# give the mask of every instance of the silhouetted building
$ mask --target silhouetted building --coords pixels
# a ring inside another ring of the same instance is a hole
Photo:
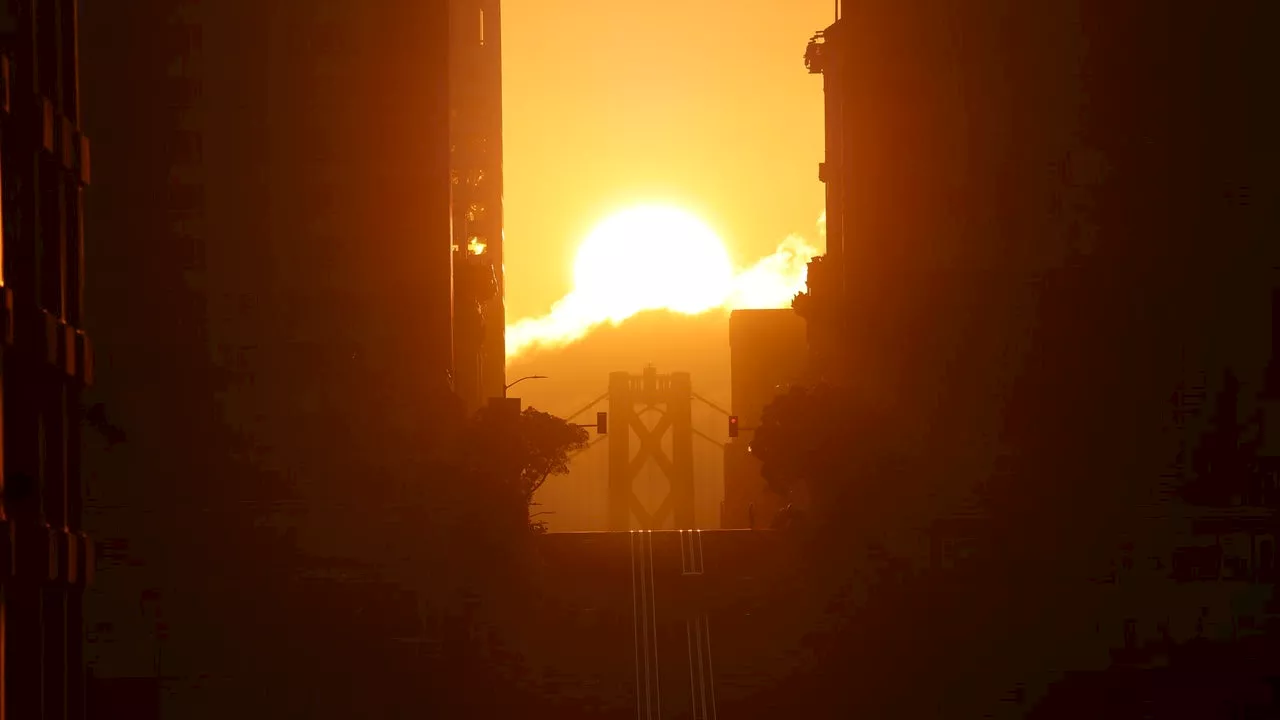
[[[505,383],[505,346],[502,103],[501,13],[499,0],[451,0],[451,105],[453,176],[453,225],[455,274],[454,387],[472,412],[488,398],[502,396]]]
[[[159,683],[163,717],[219,717],[252,703],[257,713],[317,716],[342,711],[323,698],[346,684],[317,680],[347,648],[324,636],[334,623],[363,623],[352,608],[347,618],[321,617],[315,587],[300,577],[307,556],[382,560],[398,511],[421,493],[434,437],[452,420],[453,300],[449,112],[449,25],[447,0],[358,3],[303,0],[143,0],[94,6],[86,13],[84,58],[103,86],[86,100],[97,135],[101,193],[89,210],[89,224],[103,239],[88,264],[101,275],[85,290],[97,307],[90,324],[105,336],[99,353],[109,378],[96,393],[129,440],[90,445],[97,516],[117,559],[103,568],[95,650],[99,680],[152,677]],[[421,686],[406,685],[398,701],[422,710]]]
[[[162,720],[160,679],[156,677],[124,677],[104,679],[92,678],[89,684],[89,695],[93,708],[88,720],[112,720],[125,717],[135,720]]]
[[[773,398],[788,385],[803,380],[808,357],[805,351],[805,323],[795,312],[789,309],[775,310],[735,310],[730,315],[730,332],[732,411],[739,418],[742,434],[726,443],[724,466],[724,508],[721,523],[722,528],[770,527],[782,499],[767,489],[757,461],[747,451],[755,427],[759,425],[764,409]]]
[[[827,254],[811,263],[809,291],[794,306],[807,321],[813,375],[852,388],[868,403],[894,410],[915,442],[929,449],[920,472],[939,476],[938,493],[955,495],[990,476],[1000,446],[1013,448],[1023,486],[1048,470],[1061,475],[1121,471],[1103,459],[1126,454],[1152,466],[1172,459],[1159,423],[1168,417],[1167,399],[1192,368],[1222,366],[1225,352],[1257,354],[1250,321],[1259,311],[1253,295],[1277,260],[1274,225],[1251,198],[1272,183],[1276,138],[1254,107],[1248,80],[1260,65],[1233,49],[1264,47],[1254,6],[1240,12],[1148,2],[1120,5],[1094,0],[1056,0],[1031,6],[954,3],[935,11],[887,1],[852,4],[808,46],[809,72],[821,73],[825,89],[826,151],[818,172],[827,192]]]
[[[101,192],[89,195],[86,223],[101,241],[90,245],[85,260],[90,269],[88,323],[101,340],[98,353],[103,381],[94,390],[93,402],[112,423],[124,429],[123,438],[86,437],[86,469],[89,495],[86,522],[101,539],[100,581],[92,591],[88,653],[94,691],[101,704],[95,717],[156,717],[162,705],[163,676],[184,665],[189,646],[190,597],[229,546],[218,542],[214,529],[231,527],[225,507],[215,507],[216,488],[235,488],[228,432],[223,429],[216,398],[220,382],[210,334],[209,228],[222,220],[209,214],[209,152],[204,133],[209,124],[203,3],[148,0],[122,5],[90,5],[83,16],[87,125],[102,142],[94,145]],[[164,636],[164,611],[180,625],[175,644]],[[217,603],[216,587],[201,603]]]
[[[1274,111],[1259,108],[1255,93],[1276,58],[1263,2],[1226,7],[1095,0],[1050,0],[1036,4],[952,2],[922,6],[883,0],[844,4],[843,15],[809,45],[805,63],[825,81],[826,152],[818,171],[827,193],[827,254],[810,265],[810,289],[794,306],[807,321],[813,373],[902,418],[902,433],[920,449],[920,472],[941,515],[957,496],[999,474],[1005,477],[998,517],[952,519],[953,548],[934,543],[942,565],[964,559],[967,543],[997,548],[1025,576],[1057,581],[1098,547],[1131,545],[1131,556],[1116,552],[1117,580],[1080,590],[1081,607],[1044,608],[1064,621],[1087,623],[1105,667],[1111,649],[1142,644],[1144,636],[1195,634],[1203,612],[1204,635],[1225,637],[1263,619],[1271,514],[1263,507],[1172,509],[1152,502],[1171,467],[1188,430],[1171,426],[1169,399],[1176,389],[1196,395],[1203,369],[1258,366],[1257,301],[1277,261],[1276,220],[1256,199],[1274,194],[1277,140]]]
[[[83,195],[90,176],[89,144],[82,127],[76,3],[42,0],[0,5],[0,145],[3,272],[0,281],[0,357],[3,366],[3,508],[0,512],[0,623],[0,647],[3,677],[0,681],[0,716],[28,719],[85,718],[84,599],[92,562],[91,544],[82,529],[83,499],[81,436],[84,390],[93,378],[93,355],[85,332]]]
[[[1270,331],[1271,343],[1270,358],[1264,375],[1261,409],[1261,434],[1258,451],[1256,484],[1253,489],[1258,503],[1275,508],[1280,507],[1280,284],[1271,289],[1271,314]]]

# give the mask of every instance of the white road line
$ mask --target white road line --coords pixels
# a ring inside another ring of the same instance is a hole
[[[635,531],[631,531],[630,538],[631,572],[631,578],[633,609],[633,644],[635,656],[636,691],[636,710],[637,720],[642,720],[641,715],[642,697],[640,683],[640,644],[641,640],[639,632],[639,609],[637,595],[635,552]]]
[[[709,678],[709,684],[711,699],[712,713],[711,720],[717,720],[717,714],[715,698],[715,686],[709,622],[709,617],[704,613],[704,632],[706,640],[707,650],[707,667]]]
[[[709,616],[705,611],[702,615],[702,635],[705,639],[706,649],[706,669],[708,677],[703,689],[704,712],[703,716],[706,720],[705,699],[709,692],[711,701],[712,720],[717,717],[715,697],[714,665],[712,655]],[[705,573],[705,554],[700,529],[696,533],[700,568],[699,574]]]
[[[694,690],[695,686],[694,671],[694,655],[692,639],[692,631],[690,621],[686,619],[686,629],[690,676],[690,683],[692,712],[691,716],[692,720],[697,720],[697,696]]]
[[[648,589],[652,599],[649,606],[653,621],[651,628],[653,641],[652,646],[655,671],[653,684],[658,718],[660,720],[661,713],[660,679],[657,671],[659,667],[656,619],[656,591],[654,583],[653,564],[653,544],[652,531],[648,532],[649,539],[648,548],[650,581]]]
[[[704,673],[704,667],[702,649],[702,633],[704,629],[702,625],[701,618],[695,616],[695,630],[698,637],[697,651],[699,689],[699,698],[701,702],[702,716],[703,719],[707,718],[706,691],[706,679]]]
[[[651,576],[651,547],[646,551],[647,534],[642,531],[640,538],[641,555],[640,578],[642,621],[641,625],[645,643],[644,658],[645,703],[647,720],[653,720],[653,698],[652,689],[653,665],[656,665],[656,661],[651,662],[652,645],[651,636],[654,631],[651,621],[652,609],[650,594],[652,592],[651,577],[646,578],[646,563]]]

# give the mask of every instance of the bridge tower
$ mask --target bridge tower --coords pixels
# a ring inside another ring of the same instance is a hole
[[[610,374],[609,395],[613,431],[609,433],[609,529],[616,531],[632,530],[633,517],[641,529],[659,529],[672,516],[675,529],[692,529],[695,525],[691,402],[693,396],[690,374],[684,371],[660,376],[651,365],[640,376],[618,371]],[[656,464],[668,481],[668,491],[658,508],[652,511],[644,505],[634,493],[634,480],[650,461]],[[643,416],[651,412],[661,413],[658,420],[651,429],[643,422]],[[667,456],[661,444],[667,432],[671,434],[671,457]],[[639,446],[634,456],[630,448],[632,430],[638,438]]]

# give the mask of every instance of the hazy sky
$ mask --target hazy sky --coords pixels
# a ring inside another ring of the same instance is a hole
[[[801,59],[809,36],[832,21],[831,0],[656,0],[624,4],[582,0],[507,0],[503,1],[506,249],[508,321],[543,313],[570,289],[573,256],[579,242],[597,221],[617,210],[638,202],[666,201],[697,213],[723,236],[733,259],[744,266],[771,252],[786,235],[797,231],[811,238],[824,200],[816,169],[822,155],[822,93],[820,76],[807,75]]]

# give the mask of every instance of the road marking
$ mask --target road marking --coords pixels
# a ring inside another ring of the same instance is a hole
[[[660,669],[658,654],[655,583],[654,576],[653,538],[651,531],[631,531],[631,549],[634,655],[637,692],[637,720],[661,720]],[[641,660],[643,646],[643,690],[641,690]],[[639,546],[637,554],[637,539]]]
[[[649,604],[652,621],[651,627],[652,637],[652,647],[655,671],[654,676],[654,693],[658,720],[661,718],[661,708],[660,677],[658,671],[660,667],[658,656],[656,610],[656,590],[654,582],[653,555],[653,535],[651,530],[647,532],[648,537],[649,581],[648,589],[651,600]]]
[[[707,648],[707,667],[709,679],[709,684],[711,700],[712,714],[711,720],[717,720],[718,716],[716,708],[715,693],[715,685],[711,646],[711,637],[709,623],[709,619],[704,613],[704,631]]]
[[[636,580],[636,558],[635,543],[636,535],[634,529],[630,534],[631,578],[633,609],[633,641],[635,664],[636,686],[636,710],[637,720],[641,720],[642,695],[640,681],[640,647],[641,637],[639,631],[639,615],[638,590]],[[645,690],[647,694],[647,683]]]
[[[712,720],[717,717],[715,698],[715,688],[709,617],[707,613],[702,612],[702,633],[706,646],[706,660],[707,682],[704,688],[704,707],[703,711],[705,720],[706,716],[705,702],[707,693],[709,693],[711,701]],[[698,553],[698,575],[705,573],[705,558],[701,530],[695,531]]]
[[[714,720],[718,714],[715,697],[714,666],[711,647],[709,615],[705,612],[695,611],[692,618],[686,620],[687,649],[690,672],[690,692],[693,720]],[[682,564],[682,574],[686,576],[702,576],[705,572],[705,556],[701,530],[682,531],[680,533]]]
[[[694,656],[692,640],[692,632],[690,620],[686,620],[686,630],[690,677],[690,695],[692,710],[691,719],[697,720],[697,694],[695,691]]]

